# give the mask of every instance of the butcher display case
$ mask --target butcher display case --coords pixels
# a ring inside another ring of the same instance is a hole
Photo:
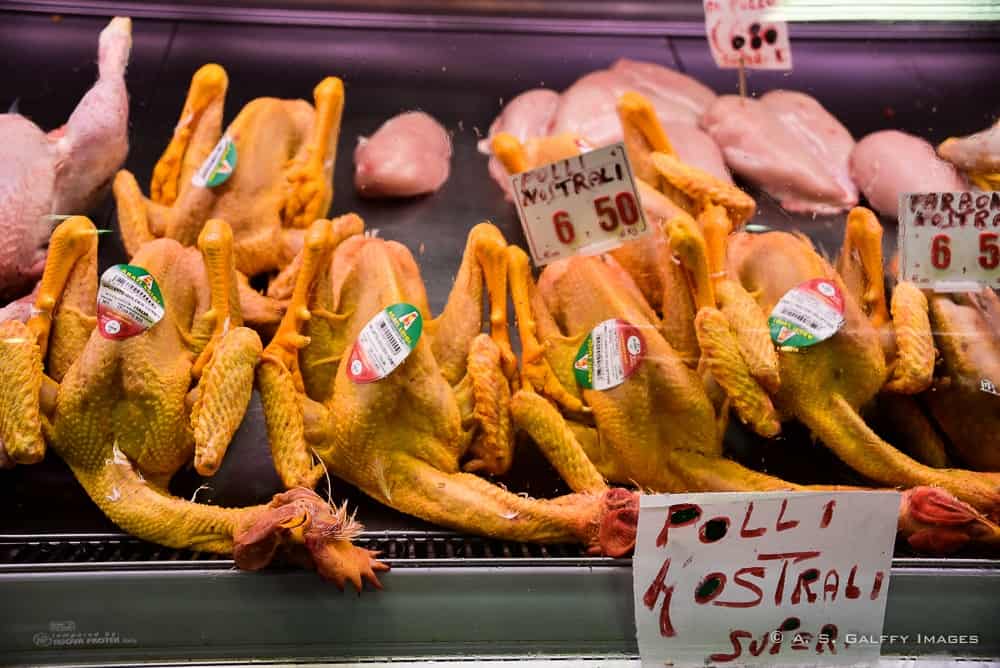
[[[97,78],[96,40],[112,16],[131,16],[131,54],[128,60],[128,169],[144,191],[172,137],[190,121],[181,116],[193,74],[208,62],[226,68],[225,124],[255,97],[311,100],[324,76],[340,77],[346,93],[333,174],[332,217],[352,212],[362,217],[367,237],[398,241],[418,263],[431,313],[439,314],[449,301],[471,229],[490,220],[510,244],[529,249],[516,207],[490,174],[491,126],[510,100],[530,89],[566,90],[583,76],[624,59],[656,64],[695,79],[716,94],[758,98],[768,91],[785,88],[811,95],[856,138],[895,129],[938,144],[950,137],[967,137],[994,124],[1000,112],[1000,18],[972,1],[965,16],[856,18],[847,7],[816,20],[790,23],[791,70],[720,69],[710,48],[701,1],[486,2],[374,0],[360,3],[332,0],[131,2],[16,0],[0,4],[0,103],[49,131],[61,127]],[[153,665],[242,663],[441,661],[488,665],[519,660],[571,665],[638,665],[631,556],[604,556],[578,544],[518,542],[451,530],[392,509],[334,475],[321,475],[316,491],[349,508],[365,526],[355,545],[375,551],[391,571],[377,574],[383,590],[341,591],[309,572],[281,562],[254,573],[238,570],[232,557],[147,542],[120,529],[91,499],[66,465],[51,449],[41,463],[0,469],[0,665]],[[928,556],[921,543],[899,537],[892,562],[881,654],[893,664],[953,661],[984,662],[1000,658],[1000,556],[995,545],[971,544],[944,556]],[[975,396],[901,405],[882,395],[864,416],[878,434],[917,460],[941,442],[940,460],[972,464],[960,441],[982,456],[975,469],[999,471],[1000,436],[987,428],[1000,412],[1000,392],[984,374]],[[355,188],[355,148],[389,119],[411,109],[427,113],[444,128],[450,144],[450,174],[435,193],[397,198],[373,198]],[[172,494],[202,504],[235,507],[267,502],[284,488],[269,449],[266,403],[256,389],[216,474],[204,478],[187,465],[169,482]],[[743,466],[803,485],[867,485],[867,479],[796,421],[784,422],[779,438],[765,438],[731,418],[725,437],[725,455]],[[796,207],[793,196],[740,173],[742,143],[724,154],[738,184],[754,197],[753,231],[794,231],[807,236],[824,260],[837,264],[849,208]],[[548,500],[575,490],[524,434],[518,435],[514,467],[489,479],[505,492]],[[99,270],[129,261],[115,197],[109,191],[88,214],[99,230]],[[894,262],[898,244],[896,216],[882,211],[857,223],[881,222],[886,271],[907,276],[912,264]],[[987,324],[955,349],[965,351],[982,339],[1000,351],[1000,312],[992,302],[981,307]],[[971,296],[936,305],[931,295],[931,320],[970,304]],[[942,395],[966,381],[937,362]],[[516,355],[523,352],[512,300],[509,321]],[[780,145],[786,138],[763,129],[756,146]],[[959,313],[959,336],[970,337],[970,322]],[[858,184],[872,207],[878,196]],[[249,287],[265,290],[258,275]],[[979,189],[1000,189],[988,180]]]

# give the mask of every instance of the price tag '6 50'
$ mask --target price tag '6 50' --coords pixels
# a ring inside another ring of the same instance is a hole
[[[901,195],[899,211],[901,278],[939,291],[965,291],[976,290],[981,286],[1000,287],[1000,192],[967,191],[963,192],[907,193]]]
[[[609,251],[629,240],[640,237],[652,231],[645,220],[623,144],[619,143],[512,176],[512,184],[518,212],[534,262],[539,266],[576,254],[596,254]]]

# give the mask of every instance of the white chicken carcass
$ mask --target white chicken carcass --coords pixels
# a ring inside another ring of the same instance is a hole
[[[355,168],[355,187],[362,197],[409,197],[436,192],[449,177],[452,148],[449,134],[437,121],[426,113],[413,111],[401,114],[388,120],[370,138],[361,138],[354,154]]]
[[[938,146],[938,155],[966,173],[970,181],[982,190],[1000,190],[1000,120],[991,127],[966,137],[949,138]]]
[[[98,56],[99,79],[82,99],[64,126],[47,133],[20,114],[0,114],[0,298],[6,300],[23,295],[40,278],[44,265],[46,243],[58,216],[85,213],[93,208],[127,155],[128,99],[124,76],[131,48],[131,19],[118,17],[112,20],[100,34]]]
[[[907,192],[941,192],[966,190],[966,184],[953,165],[939,158],[931,144],[922,138],[895,130],[887,130],[869,134],[858,142],[850,158],[851,175],[870,204],[883,215],[897,216],[900,194]]]
[[[757,99],[728,96],[719,97],[702,117],[701,124],[721,148],[727,164],[735,172],[776,198],[787,211],[808,213],[834,213],[853,207],[858,202],[858,191],[850,177],[848,165],[854,141],[848,130],[813,98],[798,92],[775,90]]]

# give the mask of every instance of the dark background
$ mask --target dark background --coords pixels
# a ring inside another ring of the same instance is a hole
[[[523,30],[422,29],[321,27],[135,19],[128,83],[131,98],[130,153],[126,164],[145,189],[153,166],[172,134],[192,73],[205,62],[222,63],[231,77],[226,108],[227,123],[251,99],[262,96],[310,98],[313,86],[328,74],[344,79],[347,96],[335,176],[334,214],[356,210],[382,237],[403,241],[421,263],[433,310],[439,311],[447,297],[469,228],[484,218],[497,223],[511,242],[524,244],[516,216],[486,172],[486,160],[475,147],[506,100],[535,85],[563,90],[585,72],[604,67],[620,57],[651,61],[682,70],[722,93],[736,93],[736,73],[715,68],[704,38],[690,25],[668,38],[641,29],[601,34],[600,25],[572,35],[533,27]],[[889,34],[860,38],[856,31],[832,29],[823,38],[810,29],[800,39],[792,29],[794,69],[791,73],[749,73],[749,91],[756,95],[778,87],[801,90],[816,97],[858,137],[879,129],[898,128],[934,141],[983,129],[1000,114],[1000,41],[987,30],[923,39],[898,39]],[[0,12],[0,109],[17,102],[18,110],[47,130],[61,125],[96,78],[97,37],[108,18]],[[451,177],[441,191],[430,197],[390,202],[364,201],[354,194],[352,153],[358,136],[371,134],[387,118],[413,108],[433,114],[453,134],[454,152]],[[42,464],[0,472],[0,532],[102,531],[112,528],[54,456]],[[265,499],[279,486],[270,465],[259,402],[255,398],[223,468],[198,495],[199,500],[237,505]],[[802,482],[854,480],[849,471],[793,424],[780,439],[765,443],[734,430],[728,441],[733,455],[748,465]],[[812,218],[788,214],[761,195],[757,222],[804,230],[831,256],[837,249],[843,216]],[[504,482],[514,489],[544,496],[560,490],[558,480],[533,447],[521,447],[514,473]],[[359,517],[372,529],[415,527],[423,525],[367,500],[343,483],[335,482],[335,498],[350,498],[360,505]],[[117,235],[102,236],[102,266],[126,260]],[[174,490],[187,496],[201,483],[191,472],[180,473]],[[110,196],[94,219],[105,227],[115,228]],[[894,250],[894,229],[887,226],[887,256]]]

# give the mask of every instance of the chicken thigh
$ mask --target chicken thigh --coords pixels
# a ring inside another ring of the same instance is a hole
[[[777,199],[784,209],[795,212],[834,213],[857,204],[858,192],[848,175],[848,159],[854,143],[850,133],[814,99],[802,93],[780,90],[767,93],[758,100],[736,96],[720,96],[702,117],[701,125],[719,145],[730,168]]]
[[[45,261],[45,247],[57,216],[87,213],[95,204],[126,156],[128,149],[128,100],[124,76],[131,48],[131,21],[127,18],[114,18],[100,34],[98,56],[99,79],[83,98],[65,125],[46,134],[27,118],[13,113],[0,115],[0,300],[4,301],[24,295],[41,276]]]
[[[859,141],[850,156],[850,166],[851,176],[871,206],[884,215],[894,217],[898,214],[899,196],[906,192],[944,192],[965,190],[967,185],[952,165],[938,157],[930,143],[916,136],[894,130],[871,133]]]
[[[355,187],[362,197],[409,197],[435,192],[444,184],[449,174],[452,149],[449,134],[434,118],[423,112],[407,112],[388,120],[369,138],[360,138],[354,154],[355,170]]]

